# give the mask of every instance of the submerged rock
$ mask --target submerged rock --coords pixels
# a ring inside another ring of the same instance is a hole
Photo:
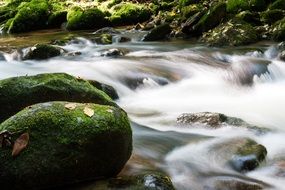
[[[237,171],[241,172],[245,172],[253,170],[258,167],[260,163],[264,161],[267,154],[267,152],[266,148],[262,145],[250,139],[246,138],[231,138],[229,140],[215,144],[213,144],[209,151],[214,154],[218,157],[219,161],[224,162],[223,164],[231,166],[231,167]]]
[[[101,56],[108,57],[117,57],[125,55],[127,52],[127,50],[123,49],[111,48],[113,49],[109,49],[101,53]]]
[[[82,102],[86,103],[90,102],[100,104],[111,105],[116,106],[116,104],[103,92],[99,90],[86,81],[81,79],[76,78],[67,74],[61,73],[55,73],[51,74],[41,74],[33,76],[26,76],[16,77],[5,79],[0,81],[0,122],[8,118],[24,108],[33,104],[42,102],[53,101],[67,101]]]
[[[249,24],[245,22],[237,20],[234,19],[220,25],[212,30],[206,33],[202,36],[201,41],[206,43],[212,46],[235,46],[246,45],[252,43],[257,42],[259,38],[258,34],[254,28]]]
[[[223,114],[219,113],[211,112],[199,112],[197,113],[185,113],[181,115],[177,118],[177,123],[180,125],[191,125],[196,126],[200,124],[213,128],[218,128],[226,126],[230,126],[246,128],[252,130],[259,132],[264,132],[266,129],[255,126],[250,124],[239,118],[227,116]]]
[[[24,60],[34,59],[35,60],[42,60],[47,59],[53,57],[59,56],[61,53],[61,49],[53,46],[52,45],[42,44],[37,44],[29,49],[27,53],[23,57]]]
[[[24,133],[28,133],[30,139],[26,148],[15,157],[11,155],[12,149],[7,147],[0,149],[0,168],[1,172],[0,177],[0,182],[1,188],[18,189],[37,189],[63,185],[93,179],[97,179],[114,176],[119,173],[131,155],[132,149],[132,133],[128,118],[125,112],[120,108],[109,106],[93,104],[85,104],[65,102],[47,102],[28,107],[4,122],[0,126],[0,131],[7,131],[12,134],[12,142]]]
[[[282,51],[278,56],[280,60],[285,61],[285,51]]]
[[[142,41],[156,41],[166,39],[167,37],[171,32],[171,28],[169,24],[167,23],[160,25],[156,27],[149,32],[143,37]]]

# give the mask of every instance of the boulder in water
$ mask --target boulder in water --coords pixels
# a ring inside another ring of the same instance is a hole
[[[132,149],[132,133],[127,114],[121,109],[117,107],[94,104],[86,104],[66,102],[47,102],[31,106],[23,110],[4,122],[0,126],[0,132],[5,131],[11,133],[11,141],[17,141],[17,138],[23,134],[29,135],[28,145],[17,156],[12,156],[12,148],[8,147],[0,148],[0,168],[1,172],[0,177],[0,187],[6,189],[38,189],[64,185],[92,179],[98,179],[117,175],[121,170],[131,155]]]
[[[169,24],[167,23],[157,26],[154,28],[143,37],[142,41],[156,41],[166,39],[167,37],[171,32],[171,28]]]
[[[114,100],[119,99],[118,93],[117,92],[112,86],[98,82],[99,81],[89,80],[88,81],[89,83],[98,89],[103,91],[104,92],[110,97]]]
[[[6,119],[28,106],[38,103],[50,101],[71,101],[78,102],[103,104],[117,106],[111,99],[111,98],[104,93],[93,86],[88,82],[82,79],[71,76],[67,74],[61,73],[54,73],[52,74],[41,74],[33,76],[26,76],[16,77],[5,79],[0,81],[0,122]]]
[[[23,57],[24,60],[42,60],[47,59],[53,57],[59,56],[61,53],[61,49],[53,46],[52,45],[44,44],[38,44],[34,46],[30,48],[29,48],[28,52]]]
[[[239,118],[227,116],[223,114],[214,112],[199,112],[197,113],[185,113],[181,115],[177,118],[177,123],[180,125],[188,126],[190,125],[194,126],[201,125],[201,124],[211,128],[218,128],[226,126],[230,126],[246,128],[250,130],[256,131],[260,133],[261,133],[267,130],[250,124]]]
[[[283,51],[279,54],[279,59],[283,61],[285,61],[285,50]]]
[[[117,57],[122,56],[126,54],[128,50],[124,49],[111,48],[113,49],[109,49],[101,53],[101,56],[108,57]]]

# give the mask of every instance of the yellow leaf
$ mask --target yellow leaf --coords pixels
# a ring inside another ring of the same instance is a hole
[[[65,105],[65,108],[70,109],[68,110],[72,110],[75,109],[77,105],[75,104],[77,103],[69,103]]]
[[[90,117],[92,117],[94,114],[94,110],[90,108],[86,107],[85,107],[83,111],[84,113],[85,114]]]
[[[14,144],[12,152],[12,156],[14,157],[20,154],[21,151],[27,147],[29,140],[29,135],[28,133],[24,133],[17,139],[16,140]]]

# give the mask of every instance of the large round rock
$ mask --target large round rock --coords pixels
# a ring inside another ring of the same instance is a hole
[[[63,73],[52,73],[50,74],[41,74],[33,76],[26,76],[16,77],[5,79],[0,81],[0,122],[6,119],[28,106],[38,103],[52,101],[67,101],[87,103],[93,103],[117,106],[103,91],[99,90],[86,81]]]
[[[113,176],[119,173],[131,155],[132,149],[132,134],[127,114],[121,109],[117,107],[93,104],[85,104],[65,102],[49,102],[45,103],[37,104],[23,110],[7,120],[0,125],[0,131],[10,133],[14,143],[21,134],[28,133],[30,138],[27,147],[20,152],[18,156],[12,156],[12,148],[8,147],[0,148],[0,187],[6,189],[36,189],[62,185],[88,180]]]

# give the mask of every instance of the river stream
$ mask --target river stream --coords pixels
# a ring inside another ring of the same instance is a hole
[[[113,45],[99,45],[83,37],[78,37],[61,48],[71,52],[81,51],[82,55],[72,56],[60,56],[43,61],[19,60],[19,52],[11,51],[4,53],[5,60],[0,60],[0,78],[24,75],[32,75],[40,73],[63,72],[86,79],[91,79],[111,85],[116,89],[120,97],[117,103],[126,110],[132,122],[134,145],[133,154],[148,161],[152,165],[164,171],[171,176],[172,181],[177,189],[191,189],[195,190],[210,189],[213,179],[220,177],[232,177],[251,182],[262,181],[268,189],[285,190],[285,175],[276,175],[277,169],[274,161],[285,157],[285,119],[284,115],[285,105],[285,63],[277,59],[277,45],[267,42],[251,46],[236,48],[210,48],[193,42],[176,40],[164,42],[140,42],[140,34],[130,32],[123,35],[132,37],[132,41],[125,43],[117,43],[115,38]],[[268,154],[265,162],[259,167],[253,171],[245,173],[239,173],[230,168],[220,164],[219,156],[208,153],[212,144],[229,140],[238,137],[249,137],[266,147]],[[270,132],[263,134],[257,134],[249,130],[230,126],[226,126],[218,129],[210,129],[206,127],[189,126],[185,127],[176,124],[176,118],[183,113],[206,112],[204,111],[221,113],[231,116],[240,118],[254,125],[270,129]],[[5,49],[7,43],[11,48],[18,47],[17,42],[26,45],[36,42],[38,38],[27,35],[23,37],[0,37],[0,46]],[[117,57],[103,57],[101,53],[111,48],[120,48],[127,54]],[[51,40],[55,34],[51,33],[43,35],[46,39]]]

